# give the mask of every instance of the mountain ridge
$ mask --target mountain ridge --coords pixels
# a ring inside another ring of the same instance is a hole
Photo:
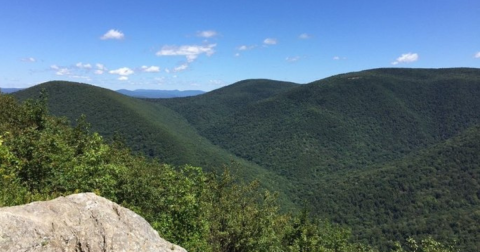
[[[480,120],[480,69],[468,68],[444,69],[410,69],[382,68],[338,75],[302,85],[261,79],[246,80],[194,97],[163,99],[131,99],[120,98],[111,104],[98,102],[97,113],[110,106],[119,107],[117,102],[131,109],[127,117],[141,114],[141,120],[132,120],[131,143],[141,140],[143,145],[136,150],[148,150],[160,142],[147,140],[156,134],[142,134],[143,124],[154,124],[170,133],[163,137],[174,146],[162,149],[167,161],[176,162],[170,155],[189,154],[194,147],[215,145],[215,151],[201,154],[225,151],[256,167],[245,172],[253,179],[259,166],[263,172],[259,177],[270,177],[269,183],[282,191],[297,207],[307,201],[313,215],[350,226],[355,230],[363,230],[365,234],[355,233],[356,238],[384,248],[391,248],[389,241],[377,237],[405,238],[411,235],[431,235],[444,239],[450,235],[462,242],[461,247],[466,251],[475,251],[475,235],[469,235],[466,229],[477,233],[467,223],[480,224],[475,214],[462,217],[456,222],[450,209],[457,209],[463,213],[480,205],[471,192],[477,188],[479,167],[474,156],[480,149],[472,139],[477,139]],[[461,179],[453,179],[448,190],[466,192],[466,194],[445,193],[437,179],[444,180],[454,171],[462,169],[462,164],[472,174],[471,190],[465,190]],[[420,196],[414,193],[405,194],[400,207],[384,200],[399,186],[400,180],[410,192],[419,192]],[[113,129],[102,125],[102,120],[116,109],[102,116],[88,115],[104,133]],[[423,180],[419,180],[410,174],[409,166],[422,168]],[[427,164],[436,157],[441,158],[446,166]],[[56,107],[65,106],[72,110],[72,101],[57,102]],[[403,213],[402,222],[398,225],[391,221],[399,218],[395,211]],[[443,198],[437,206],[433,203],[438,191]],[[441,174],[427,172],[437,167],[446,171]],[[440,155],[453,148],[455,155]],[[435,227],[443,225],[453,226],[442,230]],[[394,171],[396,176],[390,175],[381,171]],[[199,163],[205,168],[213,162]],[[87,99],[99,100],[95,96],[89,95]],[[196,143],[191,139],[203,139]],[[32,93],[23,97],[34,97]],[[432,186],[425,190],[425,184]],[[377,223],[377,217],[384,222]],[[209,144],[201,145],[206,140]]]
[[[67,117],[72,123],[84,114],[91,125],[91,130],[99,133],[107,139],[113,139],[117,133],[133,151],[143,153],[152,158],[158,159],[165,163],[176,165],[183,165],[188,164],[202,167],[208,171],[223,172],[224,166],[229,164],[245,181],[256,179],[262,182],[262,186],[280,192],[280,198],[289,209],[293,207],[285,195],[285,190],[280,189],[279,184],[288,188],[290,183],[286,180],[272,173],[253,163],[243,160],[220,148],[211,144],[209,140],[199,135],[181,115],[159,104],[151,103],[141,99],[125,96],[114,91],[86,84],[53,81],[41,84],[13,94],[21,101],[30,98],[36,98],[43,89],[48,94],[48,104],[50,111],[53,115]]]

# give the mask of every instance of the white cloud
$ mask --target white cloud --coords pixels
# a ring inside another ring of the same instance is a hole
[[[110,74],[117,74],[121,76],[126,76],[130,75],[134,73],[135,72],[127,67],[122,67],[124,68],[121,68],[114,70],[109,71]]]
[[[304,34],[300,34],[299,37],[301,39],[310,39],[312,36],[306,33],[302,33]]]
[[[141,68],[143,72],[153,73],[154,72],[160,72],[160,68],[157,66],[149,66],[151,67],[146,66],[142,66]]]
[[[126,76],[120,76],[118,79],[118,80],[123,81],[129,80],[128,79],[128,77]]]
[[[96,66],[97,69],[93,72],[96,74],[100,75],[104,73],[106,70],[107,72],[107,69],[103,64],[97,63]]]
[[[111,29],[101,37],[102,40],[115,39],[124,39],[124,35],[121,31],[117,30]]]
[[[246,46],[248,45],[242,45],[238,47],[237,46],[237,50],[241,51],[245,51],[254,49],[256,46],[254,45]]]
[[[84,63],[80,62],[75,65],[77,68],[81,68],[90,69],[92,68],[92,65],[88,63],[86,64],[82,64]]]
[[[345,57],[335,56],[331,59],[336,60],[345,60],[348,58]]]
[[[97,62],[96,67],[97,68],[94,73],[100,75],[104,73],[104,72],[108,70],[103,64],[98,63]]]
[[[296,62],[301,59],[300,58],[299,56],[295,56],[293,57],[288,57],[287,56],[286,61],[293,63],[294,62]]]
[[[476,53],[474,57],[476,58],[480,58],[480,51]]]
[[[276,45],[278,43],[277,40],[278,39],[270,38],[266,38],[263,42],[264,44],[271,45]]]
[[[31,62],[32,63],[38,61],[36,59],[32,57],[27,57],[29,58],[23,58],[22,61],[27,62]]]
[[[212,56],[215,52],[214,47],[216,47],[216,44],[209,44],[207,45],[195,45],[173,46],[163,46],[161,50],[156,53],[157,56],[184,56],[188,59],[187,60],[189,63],[194,61],[198,56],[202,54],[206,54],[208,56]]]
[[[395,65],[396,65],[400,63],[410,63],[414,62],[418,60],[419,56],[417,53],[405,53],[407,54],[403,54],[399,57],[395,61],[390,64]]]
[[[200,37],[206,38],[210,38],[218,35],[216,31],[212,30],[206,30],[208,31],[203,31],[197,32],[197,36]]]
[[[60,76],[69,75],[71,74],[70,70],[67,68],[62,68],[56,65],[52,65],[49,67],[53,70],[55,70],[55,74]]]
[[[59,69],[56,73],[56,75],[62,76],[65,75],[70,75],[70,70],[66,68],[61,68],[63,69]]]
[[[403,54],[398,58],[397,59],[398,62],[403,62],[401,63],[406,62],[404,63],[414,62],[418,60],[418,54],[416,53],[406,53],[408,54]]]
[[[235,57],[239,57],[240,55],[240,53],[235,53],[234,55]]]
[[[179,66],[174,68],[174,72],[178,72],[186,70],[188,68],[188,64],[183,64]]]

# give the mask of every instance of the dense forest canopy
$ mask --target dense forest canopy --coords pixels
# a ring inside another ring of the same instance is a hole
[[[247,80],[195,97],[167,99],[134,99],[84,84],[52,82],[14,93],[21,101],[37,96],[42,87],[50,95],[43,105],[30,101],[17,107],[42,107],[57,116],[66,116],[74,125],[73,130],[102,143],[109,152],[99,152],[107,157],[94,160],[116,160],[113,150],[140,161],[127,161],[135,164],[133,171],[128,164],[108,166],[100,173],[114,190],[99,189],[90,182],[65,188],[48,180],[31,185],[19,183],[25,195],[7,199],[8,204],[16,204],[55,193],[60,194],[93,189],[140,212],[162,233],[162,225],[176,218],[155,215],[156,207],[148,205],[149,197],[160,197],[156,189],[187,176],[186,182],[173,190],[186,190],[195,194],[179,201],[198,200],[195,210],[184,209],[189,217],[198,216],[201,209],[217,216],[224,216],[227,226],[219,227],[212,216],[201,215],[205,223],[188,224],[183,231],[166,235],[188,248],[195,243],[207,245],[223,233],[222,228],[232,234],[244,233],[237,220],[230,222],[235,216],[218,212],[221,205],[235,213],[238,204],[254,212],[235,214],[259,220],[265,217],[253,214],[260,211],[272,213],[273,219],[266,220],[265,226],[254,228],[270,235],[271,243],[261,245],[236,236],[233,242],[249,251],[277,248],[284,251],[311,251],[312,246],[322,251],[336,250],[322,243],[335,231],[343,241],[341,251],[371,249],[362,244],[367,244],[382,251],[400,250],[396,241],[402,241],[405,251],[429,251],[428,247],[448,249],[431,238],[465,251],[476,251],[480,245],[478,212],[480,187],[477,181],[480,174],[479,146],[480,128],[480,69],[378,69],[335,76],[304,85],[266,80]],[[117,181],[129,186],[144,186],[142,195],[118,193]],[[197,239],[185,242],[184,232],[190,229],[198,231]],[[128,178],[134,170],[136,177],[152,182],[152,188]],[[153,171],[168,172],[175,180],[162,181]],[[49,168],[41,174],[46,178],[60,175],[53,171],[58,168]],[[82,163],[83,159],[70,150],[72,157],[64,159]],[[217,247],[212,251],[243,251],[230,247]],[[65,128],[70,127],[66,119],[54,119]],[[6,140],[12,130],[3,130],[2,141],[10,143]],[[30,171],[22,175],[28,182],[35,173]],[[48,163],[62,155],[58,155],[35,163]],[[76,169],[87,181],[91,173]],[[254,223],[241,223],[242,227],[253,227]],[[120,134],[125,146],[115,141]],[[33,143],[25,140],[20,150]],[[264,190],[279,192],[277,198]],[[230,167],[231,173],[223,173],[225,165]],[[136,154],[126,155],[128,146]],[[85,132],[88,122],[93,126]],[[171,189],[160,189],[166,194]],[[351,234],[342,227],[351,228]],[[248,246],[255,243],[258,249]],[[226,192],[219,196],[216,191]]]

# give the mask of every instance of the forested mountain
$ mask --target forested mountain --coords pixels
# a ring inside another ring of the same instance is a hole
[[[54,81],[41,84],[14,94],[20,101],[29,98],[37,98],[43,89],[48,97],[48,104],[49,110],[53,115],[67,117],[72,123],[84,114],[93,131],[97,132],[109,139],[116,137],[121,137],[134,152],[141,152],[164,163],[176,165],[183,165],[188,164],[203,167],[207,170],[221,172],[225,165],[242,167],[234,170],[239,176],[247,180],[257,179],[262,182],[262,186],[281,193],[281,200],[288,208],[292,207],[290,201],[283,195],[284,189],[290,188],[288,180],[271,172],[267,172],[264,168],[235,156],[213,144],[208,140],[200,136],[194,128],[179,114],[159,104],[154,104],[138,99],[122,95],[113,91],[85,84],[59,81]]]
[[[338,223],[342,223],[353,228],[355,237],[368,244],[381,244],[382,251],[394,244],[387,241],[404,237],[426,237],[431,236],[440,241],[458,244],[461,251],[476,251],[480,246],[480,125],[476,125],[449,139],[395,161],[372,166],[365,170],[356,170],[324,177],[313,186],[311,190],[322,193],[315,195],[309,195],[309,202],[315,202],[317,212],[321,213]]]
[[[108,143],[97,133],[91,133],[84,121],[72,128],[67,120],[49,115],[45,98],[19,103],[10,96],[0,94],[0,208],[45,200],[82,192],[93,192],[129,208],[145,218],[161,236],[182,246],[192,252],[259,251],[283,251],[288,252],[305,251],[374,252],[367,246],[351,241],[348,230],[326,222],[314,222],[308,219],[304,211],[293,215],[281,213],[275,195],[262,189],[256,180],[250,183],[239,181],[227,170],[221,173],[204,173],[201,168],[188,165],[176,167],[134,154],[119,141]],[[453,251],[430,239],[419,240],[422,248],[436,248],[432,252],[448,252]],[[44,250],[51,240],[46,236],[41,243],[37,241],[36,247]],[[34,204],[27,210],[39,216],[44,215]],[[8,230],[2,239],[12,240],[12,229]],[[417,241],[409,241],[405,248],[416,246]],[[57,245],[65,247],[72,244],[71,240]],[[391,252],[405,252],[401,246]],[[10,218],[15,222],[25,222],[14,217]],[[55,232],[61,234],[63,229],[57,230],[55,225]],[[61,208],[54,206],[55,213]]]
[[[215,117],[210,124],[197,120],[196,114],[190,112],[200,101],[205,102],[204,97],[191,97],[189,105],[185,105],[186,99],[156,100],[182,114],[206,137],[216,144],[245,159],[252,161],[293,181],[295,186],[294,199],[307,199],[316,215],[352,226],[359,238],[372,244],[382,244],[383,248],[389,243],[384,240],[412,235],[427,234],[460,240],[466,250],[477,248],[476,237],[467,233],[478,234],[474,226],[480,224],[479,219],[472,215],[464,215],[472,209],[480,207],[479,202],[466,199],[475,196],[480,188],[471,186],[464,194],[446,193],[438,204],[429,209],[427,201],[439,195],[425,193],[424,184],[432,184],[428,192],[445,191],[465,191],[465,181],[449,179],[449,187],[445,188],[444,180],[460,169],[467,169],[473,181],[477,181],[476,173],[480,171],[480,162],[472,162],[480,149],[477,144],[466,156],[461,158],[455,155],[443,156],[443,163],[457,166],[443,166],[443,175],[433,173],[419,182],[408,167],[426,168],[424,162],[430,162],[436,155],[418,154],[417,159],[407,158],[431,148],[448,148],[445,141],[480,123],[480,69],[377,69],[340,75],[292,88],[273,96],[236,106],[235,111]],[[407,194],[402,201],[393,199],[391,186],[395,183],[406,183],[414,194]],[[211,98],[211,103],[220,111],[231,106],[229,100]],[[389,179],[382,177],[383,165],[395,167],[401,165]],[[356,182],[352,174],[362,177],[368,175],[369,180]],[[475,130],[468,130],[464,134],[474,134]],[[361,202],[370,202],[369,209]],[[450,227],[439,229],[443,224]],[[394,216],[395,211],[403,217]],[[404,178],[403,182],[399,182],[397,178]],[[384,198],[392,199],[385,203]],[[455,209],[451,205],[461,206]]]
[[[216,144],[231,151],[237,155],[269,168],[280,174],[308,179],[332,171],[361,168],[374,163],[388,161],[429,145],[446,139],[474,124],[480,122],[479,110],[480,106],[480,87],[479,83],[480,71],[473,69],[420,70],[410,69],[381,69],[336,76],[290,89],[275,96],[249,103],[237,103],[227,99],[210,96],[210,105],[202,105],[207,108],[214,107],[216,111],[229,111],[225,113],[209,114],[213,119],[204,120],[215,122],[209,124],[198,120],[198,106],[207,100],[206,95],[186,99],[156,100],[180,113],[206,137]]]
[[[412,236],[424,237],[431,235],[442,241],[456,240],[462,251],[477,251],[480,220],[476,209],[480,207],[478,178],[480,170],[479,154],[480,96],[480,70],[464,68],[452,69],[377,69],[339,75],[303,85],[267,80],[246,80],[199,96],[168,99],[134,99],[82,84],[48,83],[14,94],[23,99],[36,96],[43,87],[49,95],[50,109],[54,114],[77,118],[84,112],[95,131],[108,136],[119,130],[133,149],[172,163],[197,162],[193,164],[207,168],[234,158],[249,179],[257,174],[266,183],[284,193],[298,206],[305,202],[314,216],[329,219],[351,227],[355,238],[385,249],[393,247],[389,240],[399,240]]]
[[[269,98],[298,86],[298,84],[293,83],[262,79],[252,79],[238,82],[228,86],[209,92],[205,94],[193,97],[170,99],[150,99],[149,101],[162,104],[173,109],[181,114],[198,129],[202,131],[231,116],[240,109],[255,103]]]

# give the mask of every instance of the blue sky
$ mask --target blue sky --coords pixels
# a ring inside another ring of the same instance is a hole
[[[245,79],[260,78],[306,83],[337,74],[374,68],[387,67],[439,68],[450,67],[480,67],[480,0],[415,0],[351,1],[333,0],[329,1],[291,0],[274,1],[266,0],[189,0],[147,0],[143,1],[119,0],[68,0],[0,0],[0,88],[27,87],[51,80],[64,80],[82,82],[112,89],[196,89],[208,91]]]

